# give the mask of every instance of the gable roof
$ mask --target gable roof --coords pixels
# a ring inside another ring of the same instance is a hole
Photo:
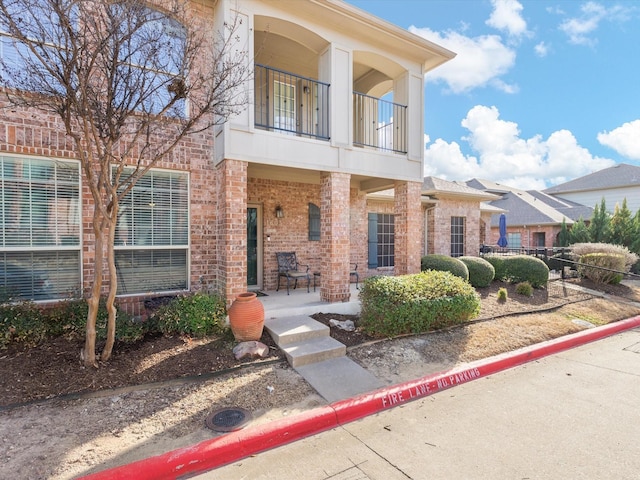
[[[513,225],[558,225],[564,221],[570,225],[581,217],[586,220],[590,219],[592,214],[592,208],[573,202],[551,196],[535,190],[526,191],[484,180],[474,179],[469,181],[467,185],[483,186],[495,191],[499,188],[506,192],[498,199],[490,202],[491,205],[506,211],[507,222]],[[499,215],[493,215],[491,221],[491,227],[498,227]]]
[[[633,186],[640,186],[640,167],[622,163],[575,179],[568,182],[545,189],[543,193],[554,194],[594,190],[600,190]]]
[[[480,201],[497,200],[499,196],[474,188],[470,187],[464,184],[449,181],[432,176],[424,177],[421,193],[432,197],[445,196],[451,197],[451,196]]]

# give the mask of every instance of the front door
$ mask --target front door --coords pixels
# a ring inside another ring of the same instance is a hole
[[[247,287],[250,289],[262,289],[262,246],[261,209],[259,205],[248,205],[247,212]]]

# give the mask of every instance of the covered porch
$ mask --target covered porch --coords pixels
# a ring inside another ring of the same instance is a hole
[[[295,252],[300,268],[310,274],[312,292],[314,277],[316,282],[316,293],[306,293],[306,279],[299,280],[294,298],[305,303],[349,303],[357,299],[354,277],[351,273],[356,263],[360,281],[371,275],[417,273],[420,268],[421,243],[420,236],[421,220],[420,183],[362,176],[343,173],[270,166],[234,160],[226,160],[219,165],[224,180],[219,189],[220,222],[217,238],[221,255],[218,263],[220,287],[230,303],[242,291],[255,290],[275,293],[265,298],[269,304],[276,298],[286,297],[286,279],[279,278],[276,254],[280,252]],[[368,201],[366,186],[393,186],[395,193],[391,200],[383,203]],[[392,219],[377,229],[372,227],[371,216],[379,214]],[[375,242],[383,236],[386,243],[379,245]],[[386,264],[376,263],[383,255]],[[275,294],[280,279],[280,291]]]

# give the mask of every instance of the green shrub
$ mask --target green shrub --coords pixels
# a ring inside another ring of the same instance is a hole
[[[46,310],[46,319],[50,336],[63,336],[70,339],[75,338],[84,338],[86,330],[86,323],[88,312],[88,304],[85,299],[61,301]],[[149,330],[149,324],[135,320],[130,315],[123,311],[117,309],[116,320],[116,330],[115,335],[116,339],[125,343],[133,343],[142,339]],[[106,340],[108,314],[104,299],[100,299],[96,322],[96,340]]]
[[[533,294],[533,288],[531,284],[527,281],[523,282],[521,282],[517,284],[515,289],[516,293],[524,296],[531,297]]]
[[[24,343],[25,345],[32,346],[36,345],[47,337],[47,326],[43,319],[42,309],[32,302],[25,301],[13,304],[4,304],[0,305],[0,347],[5,348],[11,343]]]
[[[359,296],[361,303],[361,313],[360,320],[363,330],[372,335],[379,336],[392,336],[408,333],[420,333],[466,321],[478,315],[480,310],[480,299],[474,288],[467,282],[449,272],[430,270],[417,274],[392,277],[388,276],[370,277],[363,282]]]
[[[469,283],[476,288],[481,288],[489,286],[495,277],[495,269],[492,264],[480,257],[464,256],[457,258],[466,265],[469,273]]]
[[[31,302],[24,302],[0,305],[0,347],[5,347],[12,342],[33,346],[48,338],[63,336],[69,339],[84,338],[88,311],[88,305],[86,299],[62,301],[51,306],[41,307]],[[124,312],[118,311],[116,325],[116,339],[126,343],[130,343],[140,340],[147,333],[148,327],[145,323],[137,322]],[[103,299],[100,303],[96,324],[96,336],[98,340],[106,340],[106,326],[108,315]]]
[[[502,287],[498,289],[497,296],[497,300],[500,302],[506,302],[508,298],[508,292],[506,288]]]
[[[619,284],[625,275],[597,268],[590,268],[586,265],[605,268],[610,270],[625,271],[625,259],[624,255],[613,253],[591,253],[581,255],[578,267],[578,271],[580,275],[600,284]]]
[[[504,257],[506,275],[506,279],[511,283],[518,283],[528,281],[534,288],[538,288],[547,284],[549,277],[549,269],[545,263],[540,259],[534,257],[523,255],[516,255],[514,256],[508,256]]]
[[[469,280],[469,271],[466,265],[457,258],[444,255],[432,254],[421,257],[421,271],[432,270],[449,272],[465,280]]]
[[[506,267],[504,259],[506,258],[505,256],[495,255],[486,255],[482,258],[494,267],[494,279],[501,281],[507,281],[507,276]]]
[[[150,320],[162,333],[171,334],[184,334],[196,337],[202,337],[210,335],[224,334],[228,329],[225,324],[226,310],[226,303],[224,298],[217,294],[201,293],[196,293],[190,295],[178,296],[166,305],[162,306],[155,312]]]

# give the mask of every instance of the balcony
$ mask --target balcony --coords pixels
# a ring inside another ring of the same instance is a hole
[[[330,140],[330,107],[329,84],[288,72],[256,64],[254,77],[255,99],[255,128],[308,138],[323,140]],[[354,92],[353,97],[353,146],[374,148],[379,151],[407,154],[407,107],[399,104],[360,93]]]
[[[262,129],[310,138],[325,140],[330,139],[329,122],[329,84],[283,71],[256,64],[255,69],[255,126]]]
[[[407,107],[399,104],[384,100],[360,93],[354,92],[353,97],[354,119],[354,134],[353,145],[364,147],[373,147],[379,150],[407,154],[407,137],[406,133],[407,119]]]

